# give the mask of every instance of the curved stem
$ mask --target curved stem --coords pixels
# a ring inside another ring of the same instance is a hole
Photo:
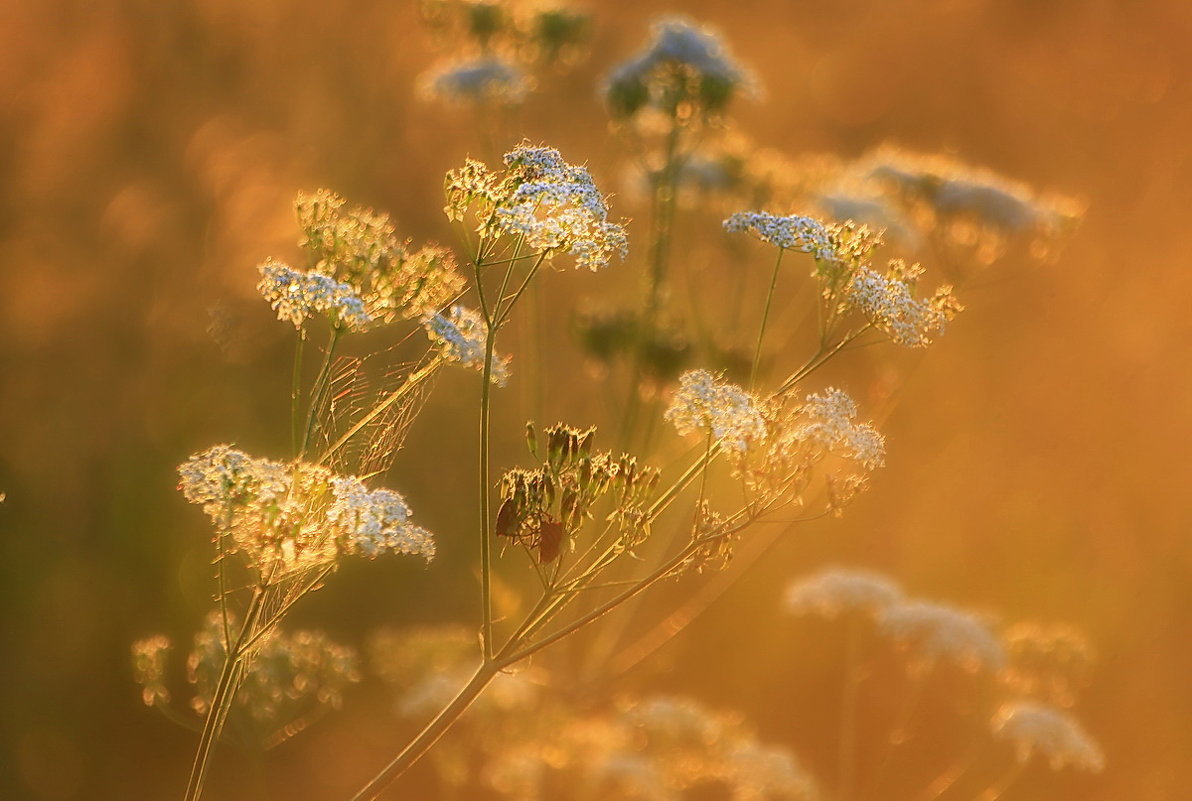
[[[235,694],[235,686],[239,677],[241,659],[244,652],[243,645],[255,624],[263,603],[264,591],[258,587],[254,592],[234,647],[225,653],[224,663],[206,717],[185,795],[185,801],[196,801],[200,798],[210,760],[211,753]]]
[[[483,691],[501,669],[497,664],[486,659],[477,669],[474,675],[449,704],[443,708],[395,758],[363,788],[352,797],[352,801],[374,801],[386,787],[407,770],[432,747]]]
[[[750,376],[750,382],[749,386],[751,391],[755,388],[757,373],[761,356],[763,340],[779,274],[779,269],[785,249],[780,246],[773,270],[772,278],[767,295],[757,340]]]

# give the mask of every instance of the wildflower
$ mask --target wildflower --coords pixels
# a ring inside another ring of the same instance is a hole
[[[1072,716],[1049,705],[1031,701],[1018,701],[1005,704],[999,709],[991,723],[992,731],[998,739],[1008,740],[1014,745],[1018,761],[1025,764],[1036,753],[1046,758],[1054,771],[1069,766],[1092,772],[1100,772],[1104,766],[1104,755],[1096,742]]]
[[[296,329],[300,329],[308,318],[325,313],[333,326],[341,326],[351,331],[363,330],[374,321],[365,310],[363,301],[352,287],[319,273],[297,271],[280,262],[269,260],[258,268],[261,275],[257,288],[278,314],[279,320],[292,322]]]
[[[644,51],[617,67],[606,80],[602,91],[613,115],[622,118],[631,117],[648,105],[674,114],[682,103],[690,103],[710,114],[717,114],[742,90],[752,89],[756,84],[752,76],[731,57],[715,34],[683,16],[663,18],[653,25],[653,40]]]
[[[464,282],[449,251],[432,245],[413,252],[407,242],[399,241],[389,217],[361,207],[345,209],[345,199],[325,189],[311,194],[299,193],[295,203],[295,211],[303,236],[299,244],[307,252],[312,271],[347,284],[359,295],[365,311],[376,324],[387,323],[397,318],[415,319],[438,310],[463,289]]]
[[[443,65],[432,71],[423,79],[423,90],[427,95],[450,102],[459,103],[474,103],[490,101],[499,101],[511,104],[521,103],[534,84],[529,76],[517,65],[498,57],[487,57],[475,60],[456,62]]]
[[[549,252],[561,251],[575,255],[577,267],[585,267],[594,271],[607,265],[614,254],[624,259],[628,252],[627,239],[622,225],[608,222],[608,207],[586,168],[567,164],[556,149],[523,144],[505,155],[504,162],[517,177],[517,187],[498,211],[498,225],[508,234],[524,236],[529,247]]]
[[[435,546],[431,535],[425,530],[409,523],[411,510],[399,494],[387,489],[368,490],[358,477],[335,477],[331,482],[334,500],[327,512],[327,521],[333,527],[342,527],[350,551],[358,551],[371,558],[385,551],[428,556],[434,555]]]
[[[796,440],[806,440],[825,450],[832,451],[861,463],[869,470],[884,465],[885,447],[884,437],[869,423],[854,423],[857,412],[857,405],[845,391],[835,388],[829,388],[822,394],[809,394],[800,411],[805,421],[795,428],[793,434]]]
[[[1000,641],[976,615],[945,605],[921,601],[906,601],[886,607],[878,620],[882,631],[896,641],[912,648],[921,665],[930,665],[941,659],[946,659],[974,672],[981,669],[998,670],[1005,664],[1006,656]]]
[[[730,451],[744,452],[751,442],[765,438],[765,424],[754,398],[738,386],[720,380],[710,372],[701,369],[686,372],[680,378],[680,386],[663,418],[672,423],[682,436],[699,429],[708,429],[714,440]]]
[[[731,232],[749,231],[763,241],[781,248],[811,254],[816,260],[834,260],[837,255],[829,227],[814,218],[795,215],[779,216],[760,211],[737,212],[722,222],[725,230]]]
[[[831,568],[792,583],[787,590],[785,599],[788,610],[795,614],[814,613],[833,618],[843,613],[860,611],[871,614],[876,613],[902,600],[902,591],[892,579],[879,573],[858,569]]]
[[[860,267],[853,275],[845,293],[845,303],[857,309],[877,328],[885,333],[895,343],[911,347],[924,347],[931,343],[931,334],[944,331],[947,323],[963,308],[952,296],[950,286],[941,287],[932,298],[924,300],[916,299],[913,294],[914,285],[922,271],[918,264],[907,267],[901,260],[890,261],[890,270],[884,275],[866,267]]]
[[[325,467],[304,462],[284,463],[251,457],[226,445],[218,445],[193,456],[179,468],[182,492],[189,501],[200,504],[218,528],[219,536],[230,535],[233,548],[244,553],[257,571],[280,578],[298,571],[328,565],[340,555],[361,554],[372,557],[387,551],[418,555],[430,560],[434,554],[434,541],[426,531],[409,523],[410,512],[399,494],[386,490],[366,491],[358,478],[338,476]]]
[[[559,253],[567,253],[576,257],[576,266],[595,271],[607,265],[614,255],[624,259],[628,251],[627,239],[623,226],[608,221],[608,207],[586,167],[569,165],[554,148],[522,144],[504,156],[505,172],[493,172],[480,162],[468,160],[462,168],[448,172],[445,187],[447,198],[446,213],[450,220],[461,221],[472,208],[480,221],[477,231],[484,240],[503,235],[524,238],[527,245],[542,252],[545,258],[552,258]]]
[[[436,313],[425,318],[423,323],[431,340],[440,345],[441,351],[448,360],[469,368],[483,371],[485,363],[487,326],[481,315],[474,310],[460,305],[453,305],[446,315]],[[508,378],[509,357],[499,357],[494,354],[491,372],[491,382],[499,386],[504,386]]]

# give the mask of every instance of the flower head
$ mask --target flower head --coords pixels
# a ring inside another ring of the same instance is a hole
[[[922,601],[907,601],[886,607],[879,620],[880,628],[886,635],[910,648],[922,664],[931,664],[940,659],[951,661],[970,670],[998,670],[1006,663],[1006,654],[1000,641],[985,623],[976,615],[946,605]]]
[[[603,93],[614,117],[631,117],[644,108],[652,106],[672,113],[680,103],[690,103],[710,114],[718,113],[742,90],[752,89],[757,84],[752,76],[732,58],[716,34],[685,17],[675,16],[661,19],[652,26],[653,39],[645,50],[617,67],[604,82]]]
[[[870,424],[854,422],[857,412],[857,405],[846,392],[837,388],[829,388],[822,394],[809,394],[800,410],[805,420],[795,431],[795,437],[859,462],[869,469],[884,465],[885,449],[884,437]]]
[[[447,63],[434,69],[423,78],[423,90],[426,95],[452,103],[475,103],[493,101],[515,104],[522,102],[533,86],[531,78],[516,64],[497,57],[486,57],[480,59]]]
[[[725,230],[731,232],[749,231],[763,241],[783,249],[789,249],[810,254],[818,260],[831,260],[836,258],[836,249],[829,227],[817,219],[797,215],[779,216],[760,211],[737,212],[722,222]]]
[[[487,326],[483,318],[477,311],[457,304],[451,307],[447,314],[436,313],[425,318],[424,325],[431,340],[439,345],[446,358],[463,366],[483,371],[485,363],[485,357]],[[509,357],[499,357],[494,354],[490,380],[499,386],[504,386],[507,381]]]
[[[504,155],[505,171],[493,172],[479,162],[468,160],[462,168],[448,172],[446,183],[447,204],[445,211],[451,220],[463,220],[469,209],[474,209],[480,221],[478,232],[483,239],[504,236],[524,238],[527,245],[542,252],[546,259],[565,252],[575,257],[577,266],[595,271],[607,265],[614,255],[624,259],[629,251],[624,226],[608,221],[608,207],[586,167],[569,165],[555,148],[523,144]]]
[[[1100,772],[1104,766],[1104,756],[1098,744],[1070,714],[1046,704],[1030,701],[1018,701],[1005,704],[998,710],[991,723],[994,735],[1000,739],[1008,740],[1014,745],[1019,762],[1026,763],[1036,753],[1047,759],[1053,771],[1069,766],[1092,772]]]
[[[880,573],[858,569],[830,568],[794,582],[788,588],[785,598],[788,610],[795,614],[814,613],[829,617],[835,617],[842,613],[856,610],[871,613],[879,612],[902,599],[902,591],[892,579]]]
[[[218,528],[218,536],[230,535],[232,548],[245,554],[254,570],[280,578],[299,572],[328,565],[341,555],[361,554],[372,557],[387,551],[418,555],[430,560],[435,552],[433,539],[426,531],[409,522],[410,512],[400,495],[388,490],[367,491],[358,478],[338,476],[326,467],[303,462],[284,463],[252,457],[226,445],[218,445],[193,456],[179,468],[180,488],[188,500],[200,504]]]
[[[917,299],[912,291],[922,270],[918,265],[907,266],[899,260],[893,260],[886,275],[865,267],[860,267],[853,275],[846,289],[844,304],[858,310],[877,328],[886,334],[893,342],[910,347],[924,347],[931,343],[934,334],[943,332],[948,322],[963,308],[952,295],[950,286],[941,287],[930,299]]]
[[[702,429],[709,431],[713,439],[730,451],[744,452],[751,442],[764,438],[766,432],[764,420],[753,396],[737,386],[719,379],[707,370],[698,369],[686,372],[680,378],[680,386],[664,416],[683,435]]]
[[[341,325],[349,331],[366,329],[374,320],[366,311],[363,301],[352,286],[316,272],[306,272],[295,270],[280,262],[269,260],[258,268],[261,275],[257,288],[277,313],[280,320],[292,322],[297,330],[301,328],[307,319],[319,315],[325,315],[333,325]]]

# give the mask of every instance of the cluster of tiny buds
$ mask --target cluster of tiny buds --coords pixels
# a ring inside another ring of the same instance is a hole
[[[542,464],[534,469],[512,469],[502,478],[500,491],[502,502],[497,514],[494,532],[499,536],[512,538],[528,546],[538,548],[540,561],[551,562],[589,516],[592,507],[601,497],[610,496],[614,506],[608,517],[620,523],[625,537],[621,547],[630,548],[644,534],[642,509],[657,488],[659,473],[656,469],[640,466],[635,458],[627,454],[616,457],[607,452],[592,452],[595,429],[580,430],[560,423],[545,429],[546,449]],[[527,436],[533,453],[537,456],[537,435],[531,423],[527,425]]]
[[[707,431],[713,442],[730,451],[742,453],[749,447],[749,443],[763,439],[765,435],[765,422],[754,397],[739,387],[723,380],[707,370],[699,369],[686,372],[680,376],[680,385],[664,415],[664,419],[672,423],[682,436],[698,430]]]
[[[333,326],[340,326],[350,331],[363,330],[371,325],[373,318],[366,312],[364,303],[353,287],[320,273],[295,270],[278,261],[270,260],[259,266],[260,278],[257,288],[264,298],[277,313],[279,320],[290,322],[299,330],[309,318],[325,315]]]

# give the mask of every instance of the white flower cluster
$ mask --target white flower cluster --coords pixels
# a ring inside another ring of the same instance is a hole
[[[518,65],[497,57],[486,57],[475,60],[449,63],[431,71],[423,79],[423,91],[428,95],[444,101],[458,103],[473,103],[496,100],[514,104],[522,101],[533,86],[532,80]]]
[[[477,311],[458,304],[451,307],[446,314],[436,313],[424,319],[424,326],[430,339],[441,346],[441,351],[448,360],[482,372],[485,362],[485,345],[487,326],[482,316]],[[494,354],[491,375],[491,382],[501,387],[507,384],[509,357],[500,357]]]
[[[279,320],[292,322],[297,330],[301,328],[307,319],[324,313],[333,325],[340,325],[352,332],[366,328],[374,321],[366,311],[363,300],[349,284],[339,282],[328,276],[315,272],[297,271],[280,262],[270,260],[259,266],[261,278],[256,288],[277,313]]]
[[[807,397],[801,409],[804,420],[794,433],[796,440],[809,441],[822,448],[862,463],[868,470],[884,465],[885,449],[884,437],[870,424],[853,422],[858,412],[856,404],[846,392],[837,388],[829,388],[822,394],[812,394]]]
[[[628,252],[627,238],[623,226],[608,221],[608,207],[586,167],[569,165],[556,149],[545,147],[536,147],[523,144],[505,155],[504,162],[517,178],[515,190],[497,209],[497,224],[505,233],[523,236],[530,247],[550,253],[565,252],[575,256],[577,267],[585,267],[594,271],[606,266],[615,254],[623,260]]]
[[[387,551],[419,555],[433,555],[435,548],[433,539],[429,532],[410,523],[411,510],[400,494],[386,489],[368,490],[358,477],[334,477],[331,482],[334,500],[327,513],[327,520],[333,526],[343,530],[350,548],[372,558]]]
[[[836,245],[828,226],[814,218],[797,215],[780,216],[761,211],[737,212],[722,222],[728,232],[751,232],[763,241],[781,248],[811,254],[816,260],[833,261],[837,259]]]
[[[1069,766],[1092,772],[1100,772],[1104,767],[1104,756],[1098,744],[1071,715],[1050,705],[1032,701],[1017,701],[1005,704],[998,710],[991,723],[992,732],[999,738],[1010,741],[1015,747],[1017,759],[1024,764],[1036,753],[1046,758],[1054,771]]]
[[[942,658],[974,671],[984,669],[994,671],[1000,670],[1006,664],[1006,653],[1000,640],[980,618],[973,614],[946,605],[924,601],[907,601],[887,607],[879,619],[879,626],[884,634],[912,648],[915,656],[931,664]]]
[[[700,369],[686,372],[680,378],[680,386],[663,418],[672,423],[682,436],[700,429],[710,431],[713,439],[728,450],[743,453],[751,443],[765,438],[765,422],[753,396],[737,386],[719,379],[709,371]]]
[[[830,568],[794,582],[787,590],[785,600],[788,610],[795,614],[814,613],[830,618],[852,611],[861,611],[874,614],[902,600],[902,591],[892,579],[879,573],[860,569]]]
[[[237,550],[244,552],[255,569],[278,568],[282,575],[329,563],[342,554],[363,554],[372,558],[385,551],[422,556],[430,561],[436,550],[431,534],[409,522],[410,510],[400,495],[388,490],[368,491],[358,478],[338,476],[328,468],[304,462],[285,463],[252,457],[226,445],[217,445],[193,456],[179,468],[181,491],[190,502],[200,504],[219,529],[218,536],[230,534]]]
[[[755,78],[731,57],[718,36],[682,15],[660,19],[653,26],[653,39],[644,51],[618,66],[606,80],[603,91],[616,115],[631,116],[647,104],[658,106],[676,102],[681,99],[694,101],[708,111],[718,112],[738,90],[756,88]]]
[[[917,299],[912,292],[923,269],[917,264],[908,266],[900,260],[892,260],[885,275],[862,265],[854,272],[844,293],[844,305],[856,309],[895,343],[910,347],[925,347],[931,343],[933,334],[944,331],[948,322],[963,308],[953,297],[951,286],[941,286],[931,298]]]

